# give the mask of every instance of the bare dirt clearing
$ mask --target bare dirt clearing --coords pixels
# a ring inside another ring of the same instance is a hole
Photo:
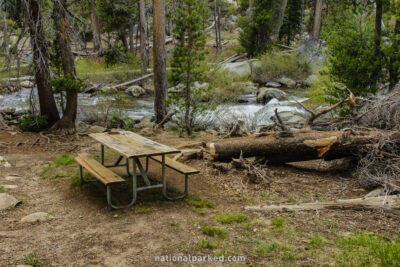
[[[8,145],[0,153],[10,163],[12,167],[0,167],[0,184],[5,192],[22,201],[17,207],[0,212],[0,266],[13,266],[24,263],[24,256],[34,252],[42,264],[52,266],[155,266],[154,257],[158,255],[247,255],[245,265],[265,266],[292,265],[309,266],[334,265],[342,252],[337,246],[337,241],[354,233],[367,231],[382,234],[389,238],[396,238],[400,214],[393,211],[354,211],[346,210],[297,212],[293,213],[272,212],[267,214],[249,213],[244,211],[244,206],[286,203],[297,203],[360,197],[368,193],[357,185],[356,180],[347,173],[338,171],[322,172],[303,170],[289,166],[268,166],[268,173],[276,182],[267,187],[248,183],[245,173],[241,171],[220,172],[212,168],[212,164],[204,160],[190,160],[185,163],[202,171],[190,179],[189,192],[196,197],[174,202],[163,200],[159,191],[139,193],[135,209],[110,210],[106,204],[105,191],[102,185],[75,186],[71,184],[78,169],[76,164],[56,167],[56,177],[42,178],[42,170],[52,161],[73,148],[68,154],[76,154],[81,151],[98,154],[100,148],[89,138],[83,137],[78,141],[52,136],[50,144],[38,134],[20,133],[12,134],[7,131],[0,131],[0,141]],[[170,132],[163,132],[151,139],[171,146],[194,141],[210,141],[216,137],[198,136],[192,139],[183,139]],[[52,215],[50,219],[37,223],[22,223],[21,218],[36,212],[46,212]],[[183,178],[168,170],[167,175],[172,187],[182,192]],[[223,221],[217,215],[233,213],[244,215],[243,220]],[[157,163],[152,163],[150,177],[157,180],[159,175]],[[121,188],[118,201],[125,202],[128,198],[126,188]],[[219,237],[216,228],[227,233]],[[204,262],[206,266],[223,264]],[[206,232],[205,225],[214,230]],[[124,169],[116,171],[123,176]],[[111,160],[114,155],[110,154],[107,160]],[[68,147],[60,144],[71,143]],[[40,137],[36,145],[31,145]]]

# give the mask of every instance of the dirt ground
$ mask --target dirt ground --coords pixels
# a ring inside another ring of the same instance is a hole
[[[354,232],[367,232],[379,233],[389,237],[397,235],[400,214],[386,211],[348,210],[312,211],[291,213],[271,212],[266,214],[245,212],[244,207],[248,205],[260,205],[286,203],[296,203],[358,197],[363,196],[368,192],[358,186],[356,179],[347,172],[308,170],[291,166],[268,166],[268,172],[275,182],[269,185],[251,184],[243,171],[233,171],[221,173],[212,168],[212,164],[206,160],[191,160],[184,163],[199,169],[201,173],[190,178],[189,193],[215,204],[215,208],[196,208],[189,199],[170,202],[161,198],[159,190],[139,193],[135,209],[112,210],[107,206],[104,186],[100,184],[78,187],[72,185],[73,177],[41,178],[42,170],[49,163],[65,153],[75,155],[80,152],[99,153],[99,145],[87,137],[80,137],[78,141],[72,138],[49,136],[50,140],[37,134],[0,131],[0,154],[12,165],[8,168],[0,167],[0,185],[18,185],[15,189],[4,190],[23,202],[19,206],[5,211],[0,211],[0,266],[14,266],[24,263],[25,256],[34,253],[43,266],[169,266],[173,263],[155,263],[155,256],[170,255],[210,255],[223,256],[246,255],[246,261],[242,263],[227,262],[177,263],[177,265],[232,266],[333,266],[340,252],[336,245],[337,240]],[[151,138],[170,146],[195,141],[209,141],[218,137],[200,135],[190,139],[179,138],[175,133],[162,132]],[[240,213],[248,216],[248,220],[227,224],[216,222],[215,215],[227,213]],[[21,218],[35,212],[47,212],[54,218],[44,222],[29,224],[20,222]],[[215,226],[227,230],[226,238],[212,237],[203,234],[201,227],[205,224]],[[183,177],[173,172],[167,171],[169,185],[179,191],[183,191]],[[257,245],[272,241],[280,246],[271,253],[259,253]],[[154,163],[150,166],[150,178],[159,181],[160,164]],[[117,191],[116,201],[121,203],[129,201],[128,192],[123,188]],[[77,164],[57,167],[64,171],[77,172]],[[317,237],[322,240],[320,246],[311,246],[312,241]],[[19,176],[12,180],[5,180],[11,173]],[[123,176],[125,170],[121,168],[115,171]]]

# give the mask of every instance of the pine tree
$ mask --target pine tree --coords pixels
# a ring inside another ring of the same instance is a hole
[[[288,1],[284,16],[284,20],[281,28],[279,33],[279,37],[280,41],[285,42],[285,44],[289,46],[293,40],[294,40],[296,35],[300,32],[301,20],[301,15],[302,1],[300,0],[288,0]]]
[[[203,72],[199,69],[203,64],[206,54],[205,49],[206,37],[202,29],[203,25],[202,11],[204,7],[203,1],[191,0],[183,0],[179,2],[177,9],[177,15],[174,19],[174,36],[177,43],[173,53],[173,58],[171,64],[172,70],[168,80],[174,85],[183,84],[178,91],[170,96],[169,102],[176,107],[178,111],[185,110],[185,125],[188,136],[192,134],[193,121],[195,113],[199,110],[200,101],[198,101],[198,92],[192,89],[194,81],[203,82],[205,78]]]

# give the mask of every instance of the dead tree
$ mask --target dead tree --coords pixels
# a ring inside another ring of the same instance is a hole
[[[48,124],[52,125],[60,119],[58,111],[50,84],[50,73],[48,63],[48,43],[44,31],[42,21],[41,6],[37,0],[24,0],[23,3],[25,16],[25,22],[29,28],[29,31],[31,39],[31,43],[33,54],[33,61],[35,72],[35,79],[38,91],[40,108],[41,115],[47,116]]]
[[[156,121],[156,123],[160,123],[163,120],[167,113],[166,108],[167,86],[166,79],[166,58],[165,35],[165,0],[153,0],[153,25],[154,43],[153,47],[154,69],[154,83],[155,99],[154,106]]]

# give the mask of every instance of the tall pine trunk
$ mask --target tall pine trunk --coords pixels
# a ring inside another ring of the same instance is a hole
[[[93,38],[93,47],[94,51],[97,51],[99,57],[103,56],[103,49],[101,37],[101,32],[99,20],[98,16],[95,9],[95,4],[96,3],[92,2],[90,4],[90,19],[91,23],[90,25],[92,30]]]
[[[4,69],[8,68],[9,65],[11,61],[11,58],[9,48],[9,40],[8,31],[7,14],[5,10],[3,13],[3,23],[4,21],[3,28],[3,39],[4,53],[6,57],[6,60],[4,65]]]
[[[287,4],[288,0],[279,0],[277,3],[277,9],[275,10],[276,14],[276,19],[274,31],[275,34],[273,38],[275,40],[277,40],[279,36],[280,29],[283,23],[284,18],[284,14]]]
[[[129,52],[133,55],[135,54],[134,35],[134,22],[131,22],[129,26],[129,50],[130,48]]]
[[[154,43],[153,47],[154,69],[154,81],[155,99],[154,106],[156,123],[160,123],[166,115],[166,101],[167,93],[166,70],[166,59],[165,36],[165,4],[164,0],[153,0],[153,19],[154,27],[153,25]]]
[[[50,83],[50,75],[48,63],[48,45],[43,28],[41,10],[41,5],[35,0],[24,0],[24,3],[26,15],[25,16],[26,22],[29,28],[32,49],[33,51],[33,61],[35,73],[35,79],[38,91],[40,108],[41,115],[47,116],[49,125],[52,125],[60,119]]]
[[[316,0],[315,11],[314,21],[313,28],[313,32],[312,36],[314,39],[318,39],[320,38],[321,22],[322,10],[323,4],[323,0]]]
[[[53,18],[56,29],[58,39],[60,48],[63,71],[65,78],[77,80],[76,73],[73,55],[71,51],[70,42],[69,37],[67,31],[67,26],[65,10],[65,0],[59,0],[54,4],[53,13]],[[75,123],[77,115],[77,110],[78,92],[75,90],[67,89],[66,93],[66,97],[67,101],[66,106],[62,119],[57,122],[52,128],[53,130],[60,129],[64,129],[72,133],[75,129]]]
[[[142,64],[142,74],[145,74],[149,65],[149,56],[147,44],[147,29],[146,25],[145,8],[145,1],[143,0],[139,0],[139,12],[140,24],[139,22],[140,28],[140,48]]]
[[[214,0],[214,14],[215,28],[216,46],[216,54],[218,55],[222,47],[221,40],[221,36],[220,31],[221,33],[220,18],[220,9],[219,0]]]

